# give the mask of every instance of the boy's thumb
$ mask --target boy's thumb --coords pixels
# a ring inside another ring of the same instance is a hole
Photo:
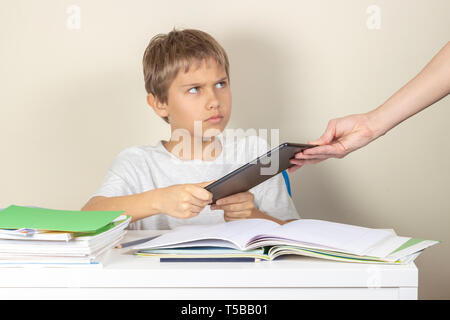
[[[203,188],[211,184],[217,180],[211,180],[213,181],[198,183],[197,185]]]

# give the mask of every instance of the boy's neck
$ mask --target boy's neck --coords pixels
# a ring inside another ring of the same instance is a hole
[[[191,141],[190,152],[189,151],[189,147],[184,145],[182,140],[173,140],[167,141],[163,140],[162,143],[165,148],[171,153],[181,160],[194,160],[213,161],[221,154],[222,150],[222,145],[220,139],[216,136],[207,139],[197,138],[191,137]],[[183,149],[186,147],[186,150]]]

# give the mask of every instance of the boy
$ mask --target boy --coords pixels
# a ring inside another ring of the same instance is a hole
[[[266,218],[281,224],[286,220],[299,218],[281,175],[277,175],[250,190],[221,199],[214,205],[209,206],[213,196],[204,187],[268,150],[266,141],[256,136],[250,136],[231,141],[222,134],[231,116],[231,93],[229,79],[229,64],[227,54],[217,41],[205,32],[189,29],[180,31],[174,30],[169,33],[156,35],[150,42],[143,56],[144,77],[148,103],[157,115],[163,118],[171,126],[171,137],[169,141],[159,141],[156,146],[137,146],[126,149],[117,156],[99,189],[81,210],[125,210],[132,218],[131,229],[168,229],[187,224],[210,224],[249,218]],[[242,161],[223,161],[230,154],[239,156]],[[181,150],[179,140],[181,134],[183,142]]]

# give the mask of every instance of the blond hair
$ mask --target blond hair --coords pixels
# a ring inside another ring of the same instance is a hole
[[[180,69],[184,67],[184,72],[188,72],[192,63],[199,63],[210,58],[214,59],[217,64],[225,68],[226,74],[229,81],[229,61],[226,52],[222,47],[212,36],[205,32],[193,29],[177,30],[175,28],[167,34],[159,34],[153,37],[145,50],[143,58],[143,69],[146,92],[154,95],[162,103],[168,104],[168,92],[170,85],[177,75]],[[162,118],[169,124],[167,117]]]

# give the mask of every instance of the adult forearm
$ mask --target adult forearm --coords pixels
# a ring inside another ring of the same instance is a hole
[[[403,121],[431,105],[438,101],[450,93],[450,42],[448,42],[417,76],[410,81],[387,100],[384,104],[372,111],[367,113],[375,133],[376,137],[379,137]]]

